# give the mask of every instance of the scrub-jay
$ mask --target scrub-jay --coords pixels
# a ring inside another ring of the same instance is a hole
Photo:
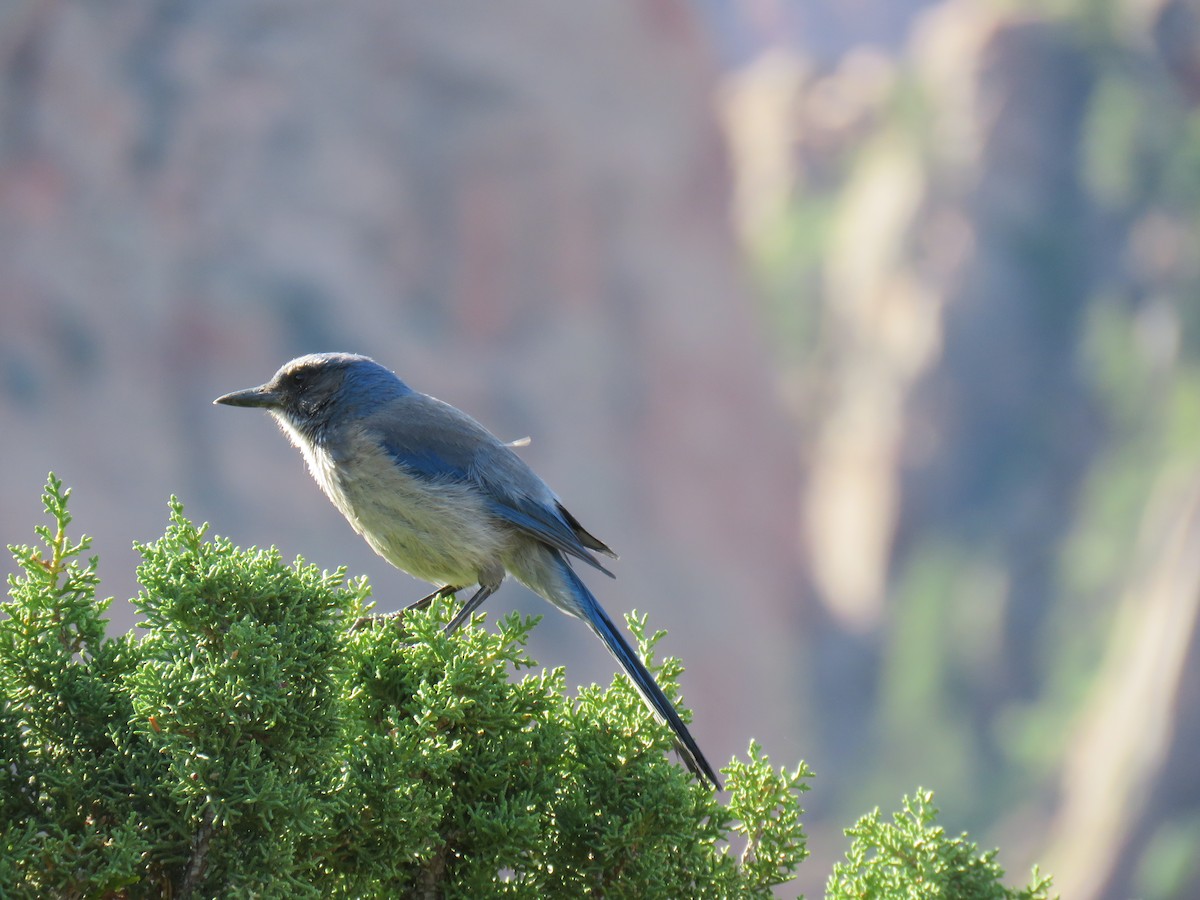
[[[306,355],[286,363],[265,385],[220,396],[213,403],[267,409],[303,454],[316,481],[357,532],[389,563],[440,588],[413,607],[477,584],[479,588],[448,625],[447,632],[457,629],[509,574],[560,609],[585,621],[620,663],[650,708],[672,728],[680,755],[693,773],[719,788],[719,780],[673,706],[568,561],[572,556],[612,576],[594,553],[616,558],[612,550],[580,525],[552,491],[513,450],[463,411],[407,386],[390,371],[365,356],[336,353]]]

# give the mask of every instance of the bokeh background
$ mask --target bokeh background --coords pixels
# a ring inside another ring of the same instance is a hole
[[[93,534],[116,628],[131,626],[137,541],[161,534],[172,492],[218,533],[370,577],[381,610],[400,608],[425,588],[376,559],[322,497],[267,416],[209,405],[215,395],[260,382],[298,353],[343,348],[373,355],[413,384],[474,413],[504,438],[534,437],[524,454],[581,519],[622,554],[618,582],[590,579],[610,611],[645,610],[689,668],[683,683],[700,743],[719,765],[757,737],[780,766],[806,759],[818,773],[806,802],[813,855],[790,890],[818,895],[853,817],[921,785],[936,789],[946,827],[998,846],[1015,884],[1039,861],[1070,900],[1200,897],[1200,111],[1200,3],[1195,0],[855,0],[546,0],[328,3],[273,0],[3,0],[0,28],[0,540],[29,542],[48,469],[72,485],[76,529]],[[611,679],[613,664],[583,628],[550,610],[530,651],[579,683]],[[507,586],[488,608],[547,612],[519,586]]]

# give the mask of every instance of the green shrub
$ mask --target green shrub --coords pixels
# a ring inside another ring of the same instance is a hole
[[[36,528],[42,545],[10,547],[22,574],[11,576],[0,630],[0,897],[486,898],[491,897],[769,898],[807,856],[799,802],[809,770],[775,771],[757,746],[725,768],[727,805],[670,758],[671,735],[653,719],[624,675],[567,700],[563,670],[539,671],[523,648],[536,619],[506,616],[492,632],[471,626],[447,637],[448,603],[358,628],[368,609],[368,585],[297,562],[288,566],[276,550],[242,550],[188,521],[174,498],[166,535],[140,549],[140,633],[106,636],[106,601],[96,600],[96,559],[80,560],[90,543],[68,539],[67,492],[51,474],[43,499],[53,525]],[[831,881],[831,897],[868,897],[906,882],[881,875],[884,857],[930,831],[928,799],[894,833],[867,817],[853,831],[857,848]],[[929,863],[920,874],[946,883],[943,892],[898,894],[925,897],[1045,897],[1043,884],[1017,895],[998,889],[999,869],[969,848],[936,856],[971,874]],[[650,664],[667,693],[677,693],[678,660]],[[662,634],[647,636],[645,617],[628,620],[646,658]]]
[[[1029,886],[1019,890],[1006,888],[1000,881],[1005,872],[995,861],[996,851],[981,853],[965,834],[952,838],[936,823],[937,809],[932,804],[933,792],[918,789],[914,796],[904,798],[902,811],[893,815],[892,823],[885,823],[877,807],[845,832],[854,840],[845,861],[835,864],[826,892],[827,900],[857,900],[861,898],[904,898],[908,900],[1047,900],[1051,881],[1035,869]]]

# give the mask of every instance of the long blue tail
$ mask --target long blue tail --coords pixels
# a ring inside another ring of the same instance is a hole
[[[646,703],[673,731],[677,750],[686,765],[698,778],[705,779],[720,791],[720,781],[670,701],[657,684],[653,677],[595,598],[563,558],[559,562],[569,586],[575,596],[581,615],[621,665],[636,687]]]

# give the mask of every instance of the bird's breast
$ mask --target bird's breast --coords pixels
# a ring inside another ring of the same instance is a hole
[[[389,562],[417,577],[434,583],[461,586],[476,583],[482,572],[496,569],[512,536],[511,531],[486,510],[486,497],[471,482],[432,479],[415,474],[396,462],[392,456],[364,435],[351,433],[333,448],[309,443],[301,445],[311,473],[324,492],[368,543]]]

